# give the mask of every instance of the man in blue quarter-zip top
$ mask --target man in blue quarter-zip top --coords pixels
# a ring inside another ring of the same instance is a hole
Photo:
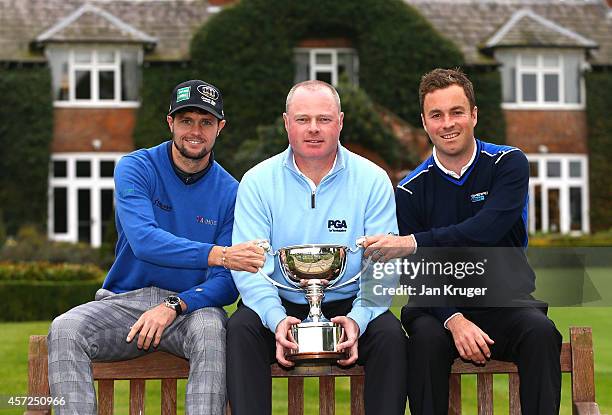
[[[436,69],[423,76],[419,89],[422,123],[433,144],[433,154],[398,184],[396,198],[400,236],[368,238],[365,256],[377,250],[384,252],[386,258],[415,255],[426,258],[447,259],[456,268],[448,280],[481,291],[483,299],[461,298],[461,291],[446,285],[435,300],[426,297],[435,291],[416,293],[402,310],[402,323],[408,334],[409,402],[412,414],[446,414],[448,410],[449,372],[456,356],[482,365],[490,358],[515,362],[519,369],[521,410],[522,415],[546,415],[559,413],[561,380],[560,365],[561,336],[547,314],[547,305],[530,296],[535,288],[535,275],[527,260],[527,208],[529,168],[526,156],[517,148],[492,144],[474,138],[477,116],[473,86],[469,79],[459,70]],[[472,265],[472,273],[480,265],[481,277],[472,280],[486,288],[468,286],[471,277],[466,276],[467,266],[463,259],[486,259]]]
[[[259,164],[245,174],[238,190],[233,237],[234,243],[257,239],[268,239],[273,250],[293,245],[310,244],[335,244],[352,247],[360,236],[396,232],[395,205],[392,186],[384,170],[341,146],[339,140],[344,118],[338,94],[332,86],[321,81],[305,81],[294,86],[287,96],[286,111],[283,115],[289,142],[287,150]],[[308,315],[308,306],[302,292],[291,292],[276,288],[262,276],[247,270],[231,272],[241,296],[241,303],[228,322],[228,392],[233,415],[271,414],[271,377],[270,364],[276,361],[285,367],[294,365],[284,357],[286,350],[298,348],[288,337],[289,326],[298,323]],[[322,307],[323,314],[344,328],[347,339],[337,347],[348,352],[347,358],[339,361],[341,365],[362,364],[365,368],[365,408],[367,414],[404,414],[406,401],[407,367],[406,338],[399,322],[386,307],[369,307],[363,298],[359,283],[355,282],[339,290],[326,292]],[[346,271],[340,282],[348,280],[361,269],[362,252],[348,255]],[[280,283],[283,279],[276,263],[268,258],[262,271]]]
[[[48,337],[49,361],[49,381],[52,396],[64,399],[65,405],[54,407],[57,414],[96,414],[97,410],[91,366],[92,361],[126,360],[146,354],[150,350],[162,350],[189,359],[190,369],[186,392],[185,413],[195,415],[222,415],[226,404],[225,331],[227,316],[222,307],[235,301],[238,294],[229,269],[252,272],[264,264],[264,250],[255,243],[247,241],[231,247],[237,181],[213,159],[212,150],[217,137],[225,125],[222,95],[216,87],[200,80],[192,80],[180,84],[173,90],[167,121],[173,139],[157,146],[128,154],[120,160],[114,173],[117,232],[116,258],[95,300],[72,309],[53,320]]]

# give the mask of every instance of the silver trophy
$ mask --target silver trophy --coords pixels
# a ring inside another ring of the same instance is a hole
[[[333,323],[322,314],[321,307],[326,290],[335,290],[357,281],[369,264],[369,260],[359,273],[347,281],[337,284],[344,274],[347,262],[347,254],[359,252],[366,237],[362,237],[356,240],[356,248],[352,249],[342,245],[314,244],[298,245],[285,247],[273,252],[268,241],[261,241],[260,246],[264,248],[269,255],[277,256],[281,272],[288,286],[275,281],[259,269],[259,273],[271,283],[279,288],[292,291],[303,291],[310,307],[308,317],[301,322],[291,327],[290,333],[299,348],[290,350],[286,357],[289,360],[299,362],[316,362],[323,363],[346,358],[345,351],[337,349],[337,345],[343,341],[344,330],[339,324]]]

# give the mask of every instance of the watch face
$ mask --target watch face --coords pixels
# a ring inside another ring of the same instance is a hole
[[[175,296],[167,296],[165,300],[167,304],[171,306],[175,306],[180,304],[180,301],[179,297]]]

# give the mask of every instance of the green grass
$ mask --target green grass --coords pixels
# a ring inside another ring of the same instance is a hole
[[[568,341],[569,326],[592,326],[594,335],[595,363],[597,400],[603,413],[612,413],[612,317],[612,307],[592,307],[590,308],[552,308],[550,314],[564,337],[564,341]],[[26,323],[0,323],[0,395],[25,395],[27,388],[27,345],[30,334],[46,334],[50,322],[28,322]],[[274,414],[287,414],[287,382],[283,379],[273,381]],[[476,413],[475,377],[464,376],[463,385],[463,413]],[[496,413],[507,413],[507,377],[501,375],[495,377],[494,388]],[[307,379],[305,383],[306,387],[305,402],[305,414],[318,414],[318,389],[317,380]],[[338,398],[336,402],[337,414],[347,414],[349,410],[349,388],[347,379],[337,379],[336,388]],[[116,414],[127,414],[129,385],[127,381],[121,381],[116,384],[115,400]],[[160,404],[159,381],[147,382],[147,392],[146,405],[150,413],[158,413]],[[562,414],[571,414],[571,393],[568,375],[564,375],[564,384],[562,394]],[[183,406],[185,385],[184,381],[179,383],[179,413],[183,413]],[[23,409],[5,409],[0,405],[0,415],[15,415],[23,413]]]

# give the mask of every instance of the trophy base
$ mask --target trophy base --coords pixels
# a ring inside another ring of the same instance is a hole
[[[343,351],[338,351],[337,346],[341,341],[343,330],[340,325],[328,321],[326,322],[316,322],[300,323],[291,327],[291,333],[299,348],[296,350],[291,350],[286,354],[286,359],[298,363],[316,363],[325,364],[346,358],[346,353]]]

